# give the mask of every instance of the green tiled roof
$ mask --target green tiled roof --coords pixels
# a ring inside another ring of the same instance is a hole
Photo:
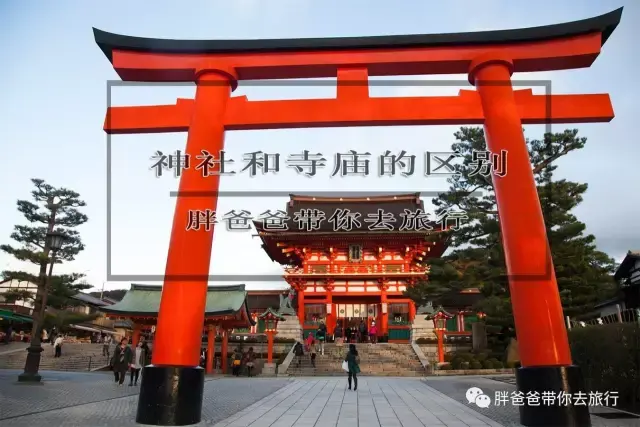
[[[129,315],[157,315],[159,309],[162,286],[132,284],[130,289],[125,295],[122,300],[115,304],[106,306],[100,308],[101,311],[111,314],[119,314],[126,318]],[[209,287],[207,293],[205,315],[219,315],[232,314],[238,312],[246,303],[247,292],[244,285],[236,285],[232,286],[217,286]]]

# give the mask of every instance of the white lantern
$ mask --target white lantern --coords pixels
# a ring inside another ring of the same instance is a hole
[[[381,304],[382,312],[383,314],[387,314],[387,303],[383,303]]]
[[[328,315],[332,314],[332,305],[331,303],[327,303],[326,306],[326,312]]]

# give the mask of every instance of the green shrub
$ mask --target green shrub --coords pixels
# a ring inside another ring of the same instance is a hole
[[[476,354],[474,358],[475,359],[479,361],[483,361],[487,359],[488,357],[488,353],[486,352],[480,352]]]
[[[483,368],[482,363],[476,360],[474,360],[470,362],[469,367],[471,369],[481,369]]]
[[[467,352],[460,352],[456,354],[456,355],[464,361],[469,362],[475,359],[475,355],[473,353]]]
[[[640,408],[640,355],[640,325],[636,323],[614,323],[612,324],[573,328],[569,334],[573,362],[581,368],[587,389],[592,392],[617,391],[619,398],[617,406],[633,411]]]
[[[484,369],[494,369],[493,367],[493,363],[491,359],[489,359],[481,362],[483,370]]]
[[[457,356],[451,360],[450,364],[453,370],[454,369],[460,369],[461,364],[465,361],[461,358]]]
[[[451,362],[451,361],[453,358],[453,353],[445,353],[444,357],[444,361],[447,362]]]
[[[492,364],[494,369],[503,369],[504,367],[504,366],[503,362],[495,360]]]
[[[470,366],[470,362],[464,361],[460,363],[460,368],[458,369],[467,370],[468,370]]]
[[[452,370],[452,369],[451,365],[447,364],[443,364],[445,365],[442,365],[437,369],[442,370]]]

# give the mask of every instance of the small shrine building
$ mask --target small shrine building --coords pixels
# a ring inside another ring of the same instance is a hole
[[[205,320],[203,326],[203,332],[207,337],[207,351],[206,370],[208,374],[213,371],[214,352],[214,344],[216,335],[222,335],[221,349],[222,370],[226,372],[226,365],[228,358],[228,337],[230,332],[235,329],[249,329],[255,326],[247,304],[247,292],[244,285],[209,287],[207,291],[205,314]],[[106,313],[108,317],[118,320],[128,320],[132,326],[132,345],[136,346],[143,331],[151,331],[156,325],[161,296],[162,286],[131,284],[131,287],[120,302],[100,308],[102,312]]]

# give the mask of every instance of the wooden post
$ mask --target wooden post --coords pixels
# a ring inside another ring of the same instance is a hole
[[[207,327],[207,345],[206,368],[206,373],[210,375],[213,371],[213,366],[215,351],[215,333],[214,326],[210,323]]]
[[[331,313],[327,313],[326,322],[327,331],[327,335],[330,335],[332,333],[335,326],[335,312],[332,301],[332,286],[326,286],[325,288],[327,293],[326,296],[326,300],[327,308],[331,307]]]
[[[267,331],[268,345],[268,354],[267,363],[273,363],[273,355],[274,339],[275,331]]]
[[[222,332],[221,355],[221,369],[223,374],[227,374],[228,350],[228,332],[226,328],[222,328],[221,332]]]
[[[132,333],[131,345],[134,349],[135,348],[140,340],[141,330],[141,325],[137,323],[134,323],[133,334]]]
[[[304,289],[302,285],[301,285],[297,293],[298,299],[297,304],[298,316],[301,326],[304,330],[305,317],[304,300]]]
[[[380,329],[383,336],[387,335],[388,331],[388,312],[389,306],[388,308],[387,298],[386,285],[380,285],[381,293],[381,316]]]
[[[439,363],[444,363],[444,331],[442,330],[437,330],[438,344],[438,359]]]
[[[620,304],[616,304],[617,315],[619,323],[623,323],[622,313]]]
[[[571,325],[571,321],[569,316],[566,316],[566,318],[567,330],[571,330],[572,326]]]

